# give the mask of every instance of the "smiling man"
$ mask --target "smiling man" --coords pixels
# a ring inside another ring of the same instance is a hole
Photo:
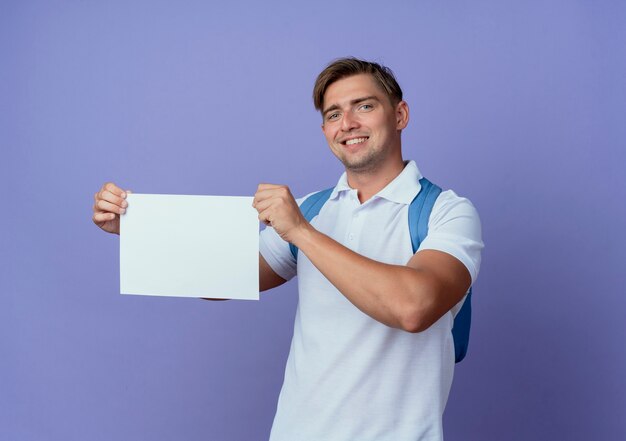
[[[261,234],[261,253],[266,264],[283,281],[299,275],[299,302],[291,347],[271,437],[273,441],[304,440],[332,441],[365,440],[442,440],[442,417],[452,380],[455,356],[452,332],[453,321],[478,273],[482,243],[479,217],[471,203],[448,190],[438,194],[428,221],[428,233],[415,254],[412,249],[408,216],[409,206],[421,191],[421,175],[415,163],[403,160],[400,134],[409,122],[409,108],[390,69],[378,64],[351,58],[334,61],[319,75],[314,88],[314,105],[322,113],[322,130],[331,150],[346,168],[317,215],[308,222],[298,207],[308,198],[296,201],[285,186],[261,184],[253,204],[268,227]]]
[[[259,278],[261,291],[273,288],[298,275],[299,299],[293,338],[271,435],[271,441],[429,441],[442,439],[442,417],[451,384],[455,361],[454,320],[478,274],[482,247],[480,221],[472,203],[449,190],[438,193],[428,206],[431,210],[420,228],[424,236],[417,247],[413,241],[412,206],[435,187],[423,179],[414,161],[404,161],[401,149],[401,133],[409,121],[409,108],[390,69],[378,64],[352,58],[336,60],[318,75],[313,94],[314,105],[322,114],[322,130],[332,152],[346,167],[334,188],[295,201],[286,185],[260,184],[253,200],[261,221],[268,225],[260,234]],[[126,191],[109,182],[95,196],[93,221],[103,230],[119,234],[119,217],[127,209]]]

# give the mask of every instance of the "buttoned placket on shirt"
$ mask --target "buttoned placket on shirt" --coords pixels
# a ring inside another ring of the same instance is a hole
[[[351,214],[348,226],[346,230],[346,235],[344,243],[345,243],[347,247],[353,251],[358,252],[360,244],[360,239],[363,227],[366,217],[367,209],[371,200],[367,201],[363,204],[361,204],[358,198],[357,190],[350,190]]]

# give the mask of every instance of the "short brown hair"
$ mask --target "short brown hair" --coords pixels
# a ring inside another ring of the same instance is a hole
[[[316,80],[313,92],[313,100],[316,110],[322,111],[324,104],[324,95],[328,87],[333,83],[341,79],[358,74],[371,74],[375,81],[388,96],[394,106],[402,100],[402,91],[392,71],[387,67],[380,64],[359,59],[352,57],[347,57],[332,61],[318,76]]]

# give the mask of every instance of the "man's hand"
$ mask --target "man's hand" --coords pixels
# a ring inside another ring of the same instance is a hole
[[[300,234],[310,228],[310,224],[306,221],[288,187],[283,185],[265,184],[260,184],[254,197],[253,206],[259,213],[259,220],[273,227],[283,240],[294,244]]]
[[[120,215],[125,213],[128,204],[126,200],[126,196],[129,191],[125,191],[112,183],[105,183],[102,187],[94,196],[95,202],[93,208],[94,215],[92,219],[95,224],[103,230],[110,233],[119,234],[120,228]]]

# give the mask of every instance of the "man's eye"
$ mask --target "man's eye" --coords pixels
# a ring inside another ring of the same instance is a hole
[[[364,104],[360,106],[361,111],[362,110],[366,110],[367,111],[372,109],[374,107],[370,104]]]
[[[339,114],[337,113],[331,113],[333,114],[329,114],[327,118],[329,120],[333,120],[338,118]]]

